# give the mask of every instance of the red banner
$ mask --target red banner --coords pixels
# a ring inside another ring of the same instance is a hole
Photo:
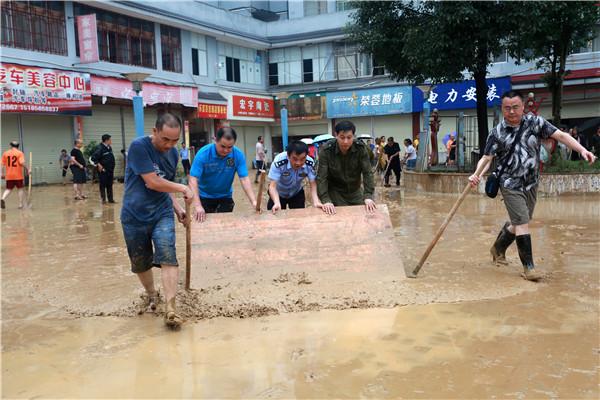
[[[227,104],[214,104],[199,102],[198,105],[198,111],[197,116],[198,118],[217,119],[227,119]]]
[[[198,103],[198,89],[194,87],[186,87],[163,85],[150,82],[144,82],[142,88],[142,95],[144,103],[148,105],[152,105],[160,103],[174,103],[196,108]],[[131,82],[129,80],[106,77],[91,76],[92,95],[126,99],[132,99],[135,94],[132,88]]]
[[[76,16],[77,22],[78,34],[80,61],[81,64],[99,62],[98,41],[96,19],[96,14],[89,14],[89,15]]]
[[[241,116],[263,118],[274,118],[274,102],[272,98],[271,99],[248,96],[232,95],[233,107],[233,116]]]
[[[82,115],[91,115],[91,92],[90,75],[86,73],[49,69],[12,64],[0,63],[0,111],[11,113],[44,113]]]

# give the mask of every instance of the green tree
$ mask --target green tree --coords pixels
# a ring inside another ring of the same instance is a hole
[[[536,68],[545,70],[544,79],[552,96],[552,118],[555,125],[560,124],[561,116],[563,86],[564,80],[570,71],[566,69],[566,65],[568,56],[594,38],[596,33],[595,29],[600,21],[600,7],[593,2],[579,1],[547,2],[522,2],[519,8],[520,19],[526,22],[512,31],[507,41],[510,55],[520,61],[536,61]]]
[[[479,147],[483,149],[488,133],[487,110],[487,96],[488,88],[485,79],[493,57],[502,53],[505,49],[505,39],[508,34],[506,27],[515,22],[507,20],[507,16],[513,15],[513,2],[482,1],[462,2],[421,1],[414,2],[397,1],[357,1],[352,5],[357,9],[352,15],[352,21],[348,27],[349,38],[358,43],[362,50],[371,53],[378,61],[384,65],[394,79],[418,83],[429,79],[433,83],[450,82],[465,79],[465,72],[474,79],[477,92],[477,114]]]

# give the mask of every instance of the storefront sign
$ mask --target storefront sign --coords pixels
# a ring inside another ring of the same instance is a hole
[[[152,105],[160,103],[174,103],[196,108],[198,103],[198,89],[194,87],[185,87],[165,85],[148,82],[144,82],[142,88],[142,95],[144,103],[148,105]],[[92,95],[126,99],[132,99],[135,93],[132,88],[132,83],[128,80],[106,77],[91,76]]]
[[[300,95],[301,96],[295,95],[289,97],[286,102],[286,108],[288,111],[288,120],[292,121],[305,120],[320,120],[324,118],[326,106],[326,93],[310,93],[312,94]],[[275,100],[275,119],[280,120],[281,100]]]
[[[396,114],[409,113],[413,111],[412,94],[412,86],[398,86],[394,87],[327,93],[327,118],[342,118],[363,116]]]
[[[234,95],[232,96],[233,108],[233,117],[240,117],[274,118],[274,103],[273,99],[248,96]]]
[[[89,15],[76,16],[77,22],[79,47],[80,61],[81,64],[99,62],[98,42],[96,19],[96,14],[89,14]]]
[[[217,119],[227,119],[227,104],[213,104],[201,102],[198,102],[198,111],[197,116],[198,118]]]
[[[476,86],[474,80],[460,82],[436,85],[430,92],[428,100],[431,109],[437,108],[439,110],[476,108],[477,97],[476,96]],[[501,95],[511,89],[510,78],[505,78],[491,79],[486,80],[488,89],[486,97],[488,107],[501,104]]]
[[[43,113],[81,115],[91,115],[91,98],[90,75],[86,73],[31,67],[14,64],[0,63],[0,108],[2,112],[15,113]]]

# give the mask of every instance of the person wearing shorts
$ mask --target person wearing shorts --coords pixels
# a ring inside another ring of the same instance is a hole
[[[70,153],[71,157],[71,171],[73,175],[73,188],[75,197],[75,200],[83,200],[88,197],[84,194],[84,186],[87,180],[86,169],[86,162],[81,149],[83,146],[83,140],[77,139],[74,143],[74,147]]]
[[[186,217],[185,211],[175,197],[174,193],[182,193],[186,203],[192,203],[193,191],[187,186],[173,182],[176,173],[178,161],[178,153],[175,147],[180,137],[181,121],[171,113],[165,113],[158,118],[151,135],[135,139],[130,145],[125,177],[125,183],[121,221],[132,272],[136,274],[146,291],[146,310],[155,311],[160,298],[154,284],[153,266],[161,268],[163,290],[166,302],[165,324],[172,329],[178,329],[184,320],[176,311],[176,297],[179,272],[175,244],[175,224],[173,214],[177,215],[178,221],[185,225]]]
[[[66,183],[66,178],[67,172],[69,168],[71,158],[66,149],[62,149],[60,154],[59,157],[59,164],[62,174],[63,181],[63,185],[67,184]]]
[[[19,209],[23,208],[25,195],[24,190],[24,181],[23,168],[27,169],[28,176],[31,176],[31,170],[25,163],[25,156],[19,149],[19,143],[15,141],[10,142],[11,149],[3,153],[2,158],[2,178],[6,180],[6,188],[1,198],[0,205],[3,210],[6,207],[5,200],[11,193],[14,188],[17,188],[19,201]]]
[[[552,138],[580,153],[581,157],[590,163],[594,162],[596,157],[568,134],[556,128],[542,117],[531,113],[524,115],[523,97],[519,92],[511,90],[502,95],[502,105],[503,119],[489,134],[484,151],[484,155],[477,165],[477,170],[482,167],[481,175],[474,174],[469,177],[472,186],[477,186],[482,175],[487,171],[494,157],[498,157],[498,165],[503,167],[499,176],[500,189],[510,221],[505,223],[490,250],[493,262],[501,264],[507,264],[505,253],[509,246],[516,240],[519,255],[523,268],[523,278],[537,282],[542,276],[535,268],[532,251],[532,243],[529,228],[529,223],[533,215],[536,202],[539,176],[541,144],[544,139]]]

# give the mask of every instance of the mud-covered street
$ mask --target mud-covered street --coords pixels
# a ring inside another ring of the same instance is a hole
[[[199,287],[178,297],[187,321],[179,333],[166,330],[161,319],[151,314],[138,315],[141,287],[130,269],[119,220],[120,205],[101,205],[94,186],[87,201],[74,201],[70,187],[53,186],[34,189],[33,209],[21,211],[16,209],[16,198],[10,198],[2,215],[2,392],[3,398],[171,398],[176,397],[241,398],[360,398],[598,398],[600,373],[599,289],[600,263],[600,197],[579,195],[539,199],[531,227],[536,265],[546,275],[540,283],[528,282],[520,277],[520,263],[514,246],[508,250],[509,267],[497,267],[491,264],[489,248],[507,215],[501,201],[478,196],[467,197],[416,280],[365,281],[358,287],[342,287],[315,271],[250,282],[233,277],[216,286]],[[378,201],[388,204],[399,254],[389,263],[413,267],[457,197],[378,189]],[[184,259],[185,239],[183,226],[177,228],[180,265]],[[237,185],[235,213],[249,212]],[[119,203],[123,185],[116,185]]]

